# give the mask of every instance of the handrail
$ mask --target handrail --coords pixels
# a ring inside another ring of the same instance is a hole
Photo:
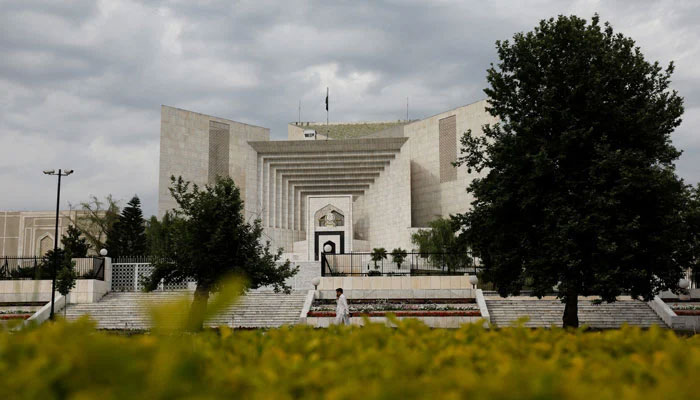
[[[475,274],[480,270],[479,260],[467,252],[463,253],[411,252],[396,254],[387,251],[385,258],[369,252],[329,253],[323,252],[321,256],[321,276],[405,276],[428,275],[462,275],[466,273]]]
[[[0,260],[0,279],[10,280],[45,279],[51,279],[52,269],[48,267],[52,264],[46,257],[30,256],[3,256]],[[84,257],[80,258],[72,258],[73,268],[79,278],[96,279],[104,280],[104,258],[100,257]]]

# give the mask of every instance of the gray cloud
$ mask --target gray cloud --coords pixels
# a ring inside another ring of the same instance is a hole
[[[0,187],[11,188],[0,195],[0,209],[51,209],[56,183],[41,174],[41,168],[72,167],[77,173],[66,179],[62,198],[75,204],[93,194],[101,196],[111,193],[123,200],[138,192],[148,215],[156,210],[160,103],[272,128],[272,138],[286,138],[286,123],[297,119],[298,102],[302,102],[302,120],[324,120],[325,86],[331,87],[331,119],[339,121],[364,120],[391,120],[405,117],[405,100],[409,97],[411,118],[419,118],[484,98],[485,70],[495,59],[494,42],[532,28],[542,18],[573,13],[588,18],[596,11],[617,30],[635,38],[648,59],[677,63],[674,86],[686,99],[686,115],[673,140],[685,152],[678,163],[679,174],[691,183],[700,180],[700,135],[695,134],[700,121],[700,40],[695,21],[700,17],[700,7],[690,1],[495,1],[491,2],[415,1],[339,2],[303,1],[147,1],[0,1]]]

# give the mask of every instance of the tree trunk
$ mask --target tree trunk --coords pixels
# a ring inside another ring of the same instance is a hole
[[[201,331],[203,327],[204,318],[210,293],[209,288],[203,285],[198,283],[194,293],[194,296],[188,317],[188,330],[192,332]]]
[[[579,328],[578,309],[578,294],[574,292],[568,292],[565,298],[565,306],[563,318],[563,327],[565,328],[569,327],[574,328]]]

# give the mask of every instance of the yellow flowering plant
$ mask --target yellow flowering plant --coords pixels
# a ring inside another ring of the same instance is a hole
[[[258,399],[407,399],[428,398],[467,399],[698,399],[697,380],[700,369],[700,337],[679,337],[673,332],[656,328],[645,330],[629,327],[618,330],[587,332],[580,330],[507,328],[490,330],[474,323],[455,330],[430,329],[417,320],[393,321],[397,328],[372,323],[364,327],[334,327],[322,329],[300,326],[269,330],[234,330],[224,327],[195,334],[167,331],[128,336],[97,331],[88,319],[72,323],[61,321],[15,331],[0,331],[0,399],[110,399],[235,398]]]

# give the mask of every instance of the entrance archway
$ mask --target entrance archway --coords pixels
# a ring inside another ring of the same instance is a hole
[[[322,247],[322,252],[324,252],[330,254],[335,254],[336,252],[336,246],[335,242],[329,240],[324,243]],[[331,251],[327,251],[327,246],[330,246]]]

